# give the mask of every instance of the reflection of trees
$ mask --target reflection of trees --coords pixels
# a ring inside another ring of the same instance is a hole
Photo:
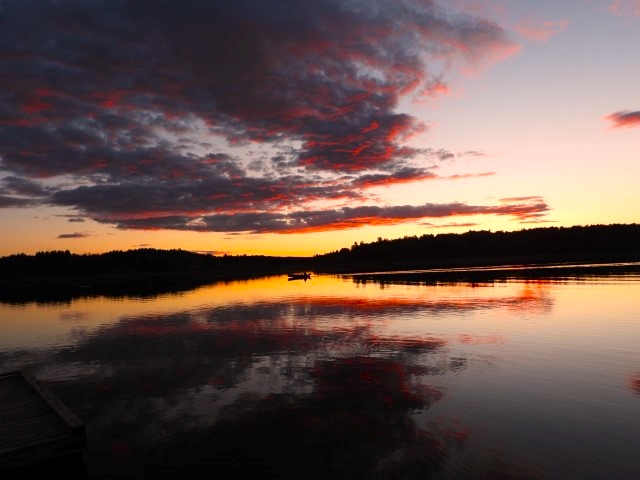
[[[553,298],[551,294],[551,288],[557,281],[545,279],[531,279],[517,282],[522,286],[517,294],[506,295],[497,297],[475,296],[456,297],[449,299],[438,297],[434,299],[425,298],[389,299],[387,306],[394,305],[399,310],[406,310],[421,311],[435,314],[442,313],[449,313],[485,309],[506,308],[512,311],[549,313],[553,306]],[[496,283],[438,282],[423,281],[419,280],[422,273],[415,274],[401,274],[365,276],[353,277],[354,283],[364,284],[371,283],[378,284],[383,288],[390,285],[411,285],[429,287],[436,285],[459,285],[466,289],[487,288],[493,287]],[[372,301],[372,307],[379,302],[386,303],[387,299],[377,300]]]

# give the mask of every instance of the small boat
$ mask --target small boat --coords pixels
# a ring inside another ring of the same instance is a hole
[[[306,280],[311,278],[311,274],[304,272],[305,273],[289,274],[288,276],[288,280]]]

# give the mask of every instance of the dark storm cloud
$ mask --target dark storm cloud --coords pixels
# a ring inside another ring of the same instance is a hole
[[[286,231],[290,221],[315,222],[310,219],[296,220],[292,210],[305,208],[306,203],[322,200],[367,200],[367,187],[430,178],[425,161],[454,158],[448,150],[428,151],[408,146],[409,139],[425,128],[419,120],[397,110],[402,96],[447,90],[440,72],[430,69],[429,60],[460,58],[472,64],[505,56],[516,48],[497,25],[473,16],[451,14],[431,0],[328,0],[305,2],[291,0],[235,1],[161,1],[26,0],[5,3],[0,18],[0,170],[6,173],[0,207],[21,206],[37,203],[72,207],[81,215],[125,228],[169,228],[224,231]],[[259,148],[278,147],[270,163],[249,154],[237,159],[209,141],[218,137],[233,146],[251,144]],[[261,172],[252,177],[247,165]],[[354,181],[340,182],[345,174]]]

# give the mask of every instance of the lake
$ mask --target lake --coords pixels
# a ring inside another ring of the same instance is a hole
[[[314,276],[309,280],[290,281],[284,276],[213,284],[186,292],[143,297],[84,296],[64,303],[0,303],[0,372],[26,368],[51,388],[87,425],[86,469],[88,477],[126,476],[156,478],[194,477],[204,467],[209,475],[260,475],[267,478],[363,478],[640,479],[640,274],[631,272],[560,275],[553,271],[526,277],[514,268],[493,278],[490,273],[479,280],[438,281],[414,271],[384,275]]]

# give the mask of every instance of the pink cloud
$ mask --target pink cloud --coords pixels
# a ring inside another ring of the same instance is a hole
[[[567,20],[554,21],[550,20],[538,20],[531,18],[526,18],[514,27],[517,32],[523,37],[529,40],[544,42],[548,41],[549,38],[565,30],[569,23]]]
[[[612,122],[614,128],[621,128],[640,127],[640,111],[619,111],[606,116],[605,119]]]
[[[481,173],[461,174],[450,175],[450,176],[441,177],[442,179],[455,180],[465,179],[472,178],[479,178],[484,177],[491,176],[495,175],[495,172],[485,172]]]
[[[610,12],[616,15],[627,15],[640,16],[640,0],[616,0],[607,8]]]

